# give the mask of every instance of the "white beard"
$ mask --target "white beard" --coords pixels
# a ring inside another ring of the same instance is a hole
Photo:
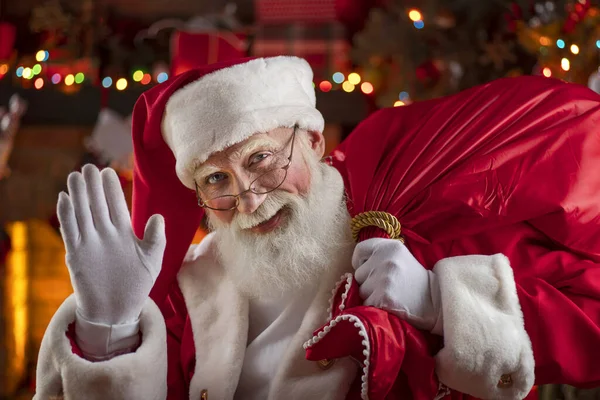
[[[246,296],[257,298],[279,296],[284,293],[289,294],[317,284],[331,266],[342,258],[349,261],[349,250],[353,249],[350,227],[350,216],[345,206],[343,180],[337,170],[322,163],[314,163],[311,167],[312,173],[309,193],[305,198],[279,190],[269,194],[261,205],[254,213],[247,215],[237,213],[230,225],[212,220],[208,220],[215,231],[217,245],[223,266],[233,281]],[[283,225],[275,230],[265,234],[255,234],[244,229],[252,227],[271,218],[284,207],[288,210]]]

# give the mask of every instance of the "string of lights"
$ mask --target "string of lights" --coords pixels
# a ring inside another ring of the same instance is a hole
[[[81,71],[65,73],[57,72],[52,72],[53,69],[71,69],[60,64],[53,64],[50,59],[50,53],[46,50],[39,50],[35,56],[36,63],[32,65],[21,63],[14,65],[14,75],[23,87],[32,87],[38,90],[42,89],[49,84],[57,86],[62,86],[67,89],[78,85],[87,84],[95,84],[99,81],[102,86],[107,89],[114,87],[119,92],[131,87],[130,83],[136,83],[144,86],[153,83],[161,83],[165,81],[169,78],[168,72],[164,71],[157,71],[154,77],[148,72],[139,69],[134,71],[130,77],[116,77],[106,76],[97,80],[93,70],[87,72]],[[0,80],[8,75],[11,70],[11,66],[8,62],[0,63]],[[55,68],[58,66],[62,68]]]

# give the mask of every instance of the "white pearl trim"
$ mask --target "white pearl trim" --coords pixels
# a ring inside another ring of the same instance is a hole
[[[330,332],[331,328],[341,321],[346,321],[353,322],[354,327],[359,328],[359,335],[363,337],[362,343],[363,347],[363,351],[362,353],[365,357],[364,366],[362,369],[363,372],[361,378],[362,383],[361,386],[361,400],[368,400],[368,381],[370,361],[370,344],[365,326],[359,318],[353,315],[346,314],[344,315],[340,315],[331,321],[316,335],[315,335],[309,340],[303,344],[305,350],[317,343]],[[353,276],[350,276],[350,283]]]
[[[446,396],[451,394],[451,392],[449,388],[443,384],[444,383],[439,382],[438,389],[438,391],[434,399],[435,400],[440,400],[444,398]]]
[[[345,289],[342,295],[342,300],[338,310],[343,311],[345,308],[345,301],[349,292],[353,278],[353,275],[350,273],[345,273],[341,278],[336,284],[334,288],[331,293],[332,293],[331,298],[330,296],[327,312],[328,317],[326,321],[330,321],[333,317],[333,303],[335,296],[342,284],[346,283]]]

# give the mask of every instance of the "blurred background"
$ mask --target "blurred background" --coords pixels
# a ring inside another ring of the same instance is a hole
[[[60,303],[72,292],[55,214],[57,194],[65,188],[67,175],[88,162],[117,169],[128,200],[131,194],[132,156],[129,118],[136,100],[143,91],[188,69],[209,63],[249,56],[297,55],[305,58],[314,68],[317,105],[327,121],[325,132],[329,151],[345,138],[360,121],[379,108],[400,106],[453,93],[503,76],[540,75],[582,84],[600,93],[600,8],[597,0],[542,1],[532,0],[83,0],[0,0],[0,399],[32,399],[37,352],[47,324]],[[555,385],[536,388],[533,398],[600,399],[600,392]],[[200,241],[204,233],[200,228],[195,240]]]

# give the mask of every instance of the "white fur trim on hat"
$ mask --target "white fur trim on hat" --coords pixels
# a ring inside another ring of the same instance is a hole
[[[212,154],[244,140],[255,133],[266,132],[279,127],[291,127],[298,124],[301,129],[323,132],[324,124],[323,116],[316,108],[316,99],[313,84],[313,73],[308,63],[301,58],[286,56],[269,58],[260,58],[212,72],[176,91],[167,102],[162,127],[163,138],[173,152],[176,159],[176,172],[183,184],[190,188],[194,188],[193,174],[198,165],[205,161]]]

